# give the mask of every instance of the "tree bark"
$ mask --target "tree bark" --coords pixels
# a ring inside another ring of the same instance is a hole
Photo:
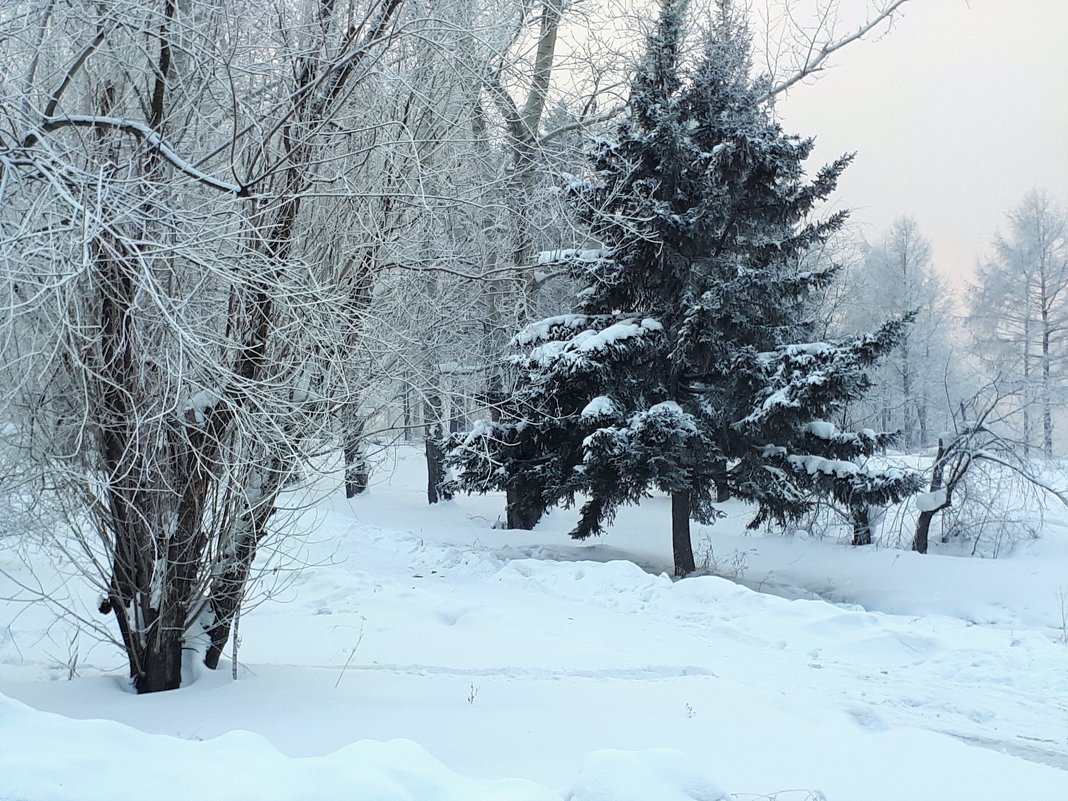
[[[430,427],[425,440],[425,452],[427,467],[427,495],[429,504],[434,504],[444,499],[441,487],[445,479],[442,450],[440,446],[440,425],[436,425]]]
[[[916,443],[916,436],[911,413],[912,395],[912,362],[907,331],[902,337],[900,346],[901,358],[902,402],[901,406],[902,412],[902,425],[904,440],[909,447],[914,447]]]
[[[862,546],[871,545],[873,541],[869,508],[865,505],[853,506],[850,508],[853,530],[852,546]]]
[[[181,682],[184,626],[173,627],[160,625],[161,621],[157,619],[156,631],[152,635],[153,645],[146,649],[142,657],[141,673],[134,677],[135,688],[139,694],[179,689]]]
[[[205,666],[213,670],[217,668],[246,589],[258,546],[266,532],[267,524],[274,512],[277,496],[283,485],[281,463],[276,459],[268,469],[263,481],[263,496],[256,506],[247,510],[238,523],[234,535],[233,553],[213,581],[210,589],[209,604],[212,615],[212,623],[207,629],[210,644],[204,659]]]
[[[923,554],[928,552],[930,525],[935,515],[950,505],[952,495],[957,479],[951,478],[950,482],[946,489],[946,499],[937,509],[921,511],[917,521],[912,547],[913,551]],[[938,449],[930,483],[929,491],[934,492],[943,488],[946,463],[946,442],[940,438],[938,444]],[[958,477],[964,473],[956,473]]]
[[[425,453],[427,468],[427,495],[429,504],[434,504],[442,500],[451,500],[452,494],[444,489],[446,478],[443,446],[444,430],[441,422],[442,404],[440,395],[430,394],[423,410],[426,424],[425,443]]]
[[[369,466],[366,460],[363,448],[362,440],[365,424],[364,419],[358,419],[353,422],[351,427],[345,434],[344,456],[345,462],[345,486],[346,498],[352,498],[366,491],[369,483]]]
[[[540,520],[544,510],[535,506],[530,500],[527,493],[520,488],[509,487],[506,491],[506,525],[508,529],[532,530]]]
[[[714,478],[714,482],[716,490],[716,503],[723,503],[731,499],[731,495],[729,485],[727,481],[727,463],[725,459],[718,459],[713,463]]]
[[[931,522],[938,510],[922,511],[918,518],[912,546],[912,550],[925,555],[928,551],[929,535],[929,530]]]
[[[685,576],[691,573],[696,569],[692,546],[690,531],[690,521],[691,499],[689,490],[684,490],[671,494],[672,539],[674,563],[674,572],[676,576]]]
[[[1053,426],[1051,404],[1051,365],[1050,342],[1051,334],[1048,307],[1046,280],[1043,274],[1041,285],[1043,295],[1041,312],[1042,334],[1042,406],[1043,428],[1043,455],[1047,460],[1052,459]]]

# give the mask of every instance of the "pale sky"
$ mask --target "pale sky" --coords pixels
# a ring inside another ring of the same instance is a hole
[[[961,286],[977,259],[988,251],[995,230],[1004,229],[1004,214],[1032,188],[1043,188],[1068,205],[1068,0],[910,0],[893,30],[876,40],[856,42],[838,53],[832,67],[811,83],[796,89],[777,107],[787,131],[818,138],[814,159],[825,163],[844,151],[857,151],[856,159],[840,182],[834,206],[852,209],[852,218],[869,240],[875,240],[893,219],[905,213],[915,217],[922,232],[933,242],[935,264],[953,286]]]

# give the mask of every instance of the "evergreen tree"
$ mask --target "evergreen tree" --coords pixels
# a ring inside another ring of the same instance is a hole
[[[845,403],[861,396],[869,384],[863,371],[895,344],[906,321],[893,321],[874,334],[837,344],[812,343],[807,296],[830,280],[833,271],[802,272],[798,265],[803,255],[843,225],[845,214],[810,223],[810,211],[830,193],[850,158],[842,157],[807,182],[802,165],[814,142],[786,135],[760,104],[763,86],[751,78],[749,33],[725,2],[694,66],[684,69],[685,7],[681,0],[663,0],[660,19],[632,85],[630,112],[614,140],[600,142],[593,156],[594,180],[574,185],[576,207],[601,250],[561,254],[582,286],[577,312],[530,325],[513,342],[528,351],[513,360],[517,375],[514,393],[500,418],[453,442],[453,463],[461,469],[459,487],[468,491],[510,489],[509,523],[532,524],[549,505],[587,495],[574,538],[600,533],[620,505],[638,503],[652,488],[671,494],[675,573],[682,575],[694,569],[688,522],[715,520],[716,485],[759,506],[752,525],[798,518],[819,496],[831,496],[866,517],[868,505],[899,499],[917,488],[917,478],[898,471],[875,473],[859,468],[854,460],[886,444],[887,435],[842,433],[824,421]]]

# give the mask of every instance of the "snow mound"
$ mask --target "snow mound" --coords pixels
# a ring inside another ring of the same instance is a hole
[[[97,720],[74,720],[42,712],[0,696],[0,775],[4,778],[0,797],[29,801],[174,801],[183,801],[200,796],[207,785],[215,797],[261,801],[297,801],[314,798],[318,801],[478,801],[559,801],[558,795],[534,783],[519,779],[475,780],[453,773],[414,742],[399,739],[386,742],[363,740],[323,757],[287,758],[256,733],[236,731],[211,740],[195,741],[144,733],[116,722]]]
[[[112,721],[71,719],[35,709],[0,695],[0,797],[27,801],[137,801],[149,797],[156,801],[183,801],[203,795],[204,786],[210,786],[212,795],[236,801],[353,801],[562,801],[560,794],[524,779],[472,779],[453,772],[412,741],[400,739],[385,742],[362,740],[322,757],[288,758],[257,733],[237,731],[204,741],[149,734]],[[685,753],[666,748],[632,752],[609,750],[592,752],[585,760],[573,788],[564,795],[565,801],[716,801],[727,797]]]
[[[604,416],[612,416],[615,412],[615,406],[611,399],[605,396],[596,396],[582,409],[581,416],[594,418]]]
[[[565,801],[723,801],[729,796],[698,769],[690,757],[676,750],[658,748],[636,752],[617,750],[603,750],[592,753],[587,757],[571,792],[565,796]]]

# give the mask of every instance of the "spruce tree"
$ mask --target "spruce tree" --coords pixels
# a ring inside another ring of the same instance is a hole
[[[717,487],[758,505],[752,525],[797,519],[820,497],[832,496],[866,528],[868,506],[898,500],[918,488],[918,478],[899,471],[869,472],[855,462],[891,441],[889,435],[841,432],[825,420],[869,388],[865,371],[893,346],[907,321],[891,321],[875,333],[836,343],[813,343],[808,297],[829,283],[834,271],[803,272],[801,258],[844,224],[844,212],[813,222],[814,207],[831,193],[850,157],[842,157],[807,180],[803,166],[814,141],[785,134],[761,103],[763,84],[751,78],[750,38],[725,1],[693,65],[687,67],[685,4],[679,0],[663,0],[659,21],[632,84],[628,114],[614,139],[599,142],[593,155],[592,181],[574,182],[575,207],[600,249],[559,254],[582,285],[576,312],[530,325],[515,338],[515,388],[499,418],[452,442],[452,461],[460,470],[459,488],[471,491],[510,489],[509,524],[533,524],[548,506],[586,496],[574,538],[600,533],[620,505],[637,503],[654,488],[671,496],[675,572],[681,576],[694,570],[689,520],[714,521]]]

